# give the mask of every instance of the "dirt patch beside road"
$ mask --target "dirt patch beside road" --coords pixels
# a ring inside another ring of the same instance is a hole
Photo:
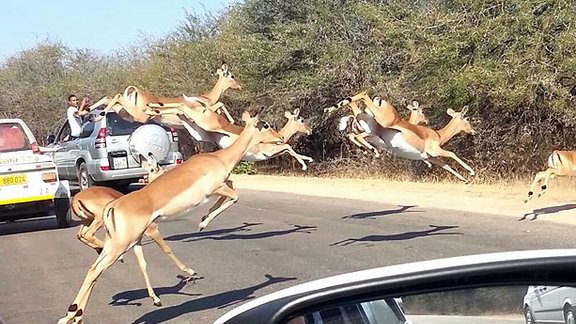
[[[550,182],[550,188],[546,194],[540,198],[535,198],[526,204],[523,202],[528,190],[529,183],[511,183],[495,185],[451,183],[426,183],[394,181],[382,179],[351,179],[258,175],[232,175],[231,179],[238,188],[284,192],[308,195],[333,197],[375,201],[404,206],[416,205],[422,207],[431,207],[503,215],[521,219],[525,214],[529,214],[524,221],[532,221],[535,212],[537,221],[550,221],[568,224],[576,224],[576,192],[574,182],[569,179],[555,179]]]

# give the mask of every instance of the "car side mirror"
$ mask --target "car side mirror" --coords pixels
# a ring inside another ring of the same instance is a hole
[[[51,135],[48,135],[46,139],[46,143],[45,146],[51,144],[55,143],[56,141],[56,136],[53,134],[49,134]]]
[[[89,122],[82,125],[81,132],[79,137],[82,138],[88,137],[91,135],[94,130],[94,123],[90,122]]]

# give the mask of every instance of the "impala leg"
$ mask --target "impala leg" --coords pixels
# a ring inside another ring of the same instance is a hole
[[[227,109],[223,103],[219,102],[210,107],[211,110],[215,112],[220,113],[220,112],[224,114],[229,122],[233,125],[235,121],[234,120]]]
[[[433,157],[430,157],[426,160],[429,161],[431,163],[440,167],[456,176],[456,177],[462,181],[467,183],[468,181],[461,175],[444,162],[437,158]]]
[[[149,296],[153,301],[154,306],[162,306],[161,300],[155,293],[152,287],[147,271],[147,265],[146,261],[144,257],[141,241],[138,241],[134,246],[133,250],[135,254],[143,276],[145,281],[146,286]]]
[[[236,191],[226,184],[214,191],[214,194],[217,194],[221,196],[217,201],[210,209],[208,214],[203,217],[199,225],[199,230],[201,231],[216,217],[225,210],[237,202],[239,197]]]
[[[68,308],[67,315],[59,320],[57,324],[81,323],[84,313],[85,308],[92,290],[96,281],[102,273],[114,263],[130,246],[129,242],[122,244],[118,244],[108,240],[105,244],[102,252],[91,266],[88,271],[83,283],[79,291],[72,304]]]
[[[554,170],[549,168],[547,170],[539,172],[536,174],[528,192],[528,196],[527,197],[524,201],[525,203],[531,199],[533,198],[534,192],[536,188],[539,184],[541,182],[545,179],[547,179],[552,175],[553,171]],[[547,185],[543,185],[541,190],[545,190],[547,189]],[[542,192],[541,191],[538,196],[542,196]]]
[[[150,116],[165,115],[171,114],[176,115],[181,114],[185,114],[184,111],[179,108],[183,105],[178,103],[179,107],[155,107],[151,110],[146,110],[145,113]]]
[[[360,143],[374,152],[376,158],[380,157],[380,152],[373,146],[365,140],[365,138],[371,135],[363,131],[363,133],[358,134],[356,138]]]
[[[363,145],[356,139],[357,135],[358,134],[350,133],[346,135],[348,136],[347,137],[352,143],[361,148],[365,148],[365,146]]]
[[[295,158],[302,166],[302,170],[307,170],[307,166],[304,160],[311,162],[314,160],[310,157],[296,153],[293,149],[289,144],[271,144],[269,145],[273,145],[271,150],[266,153],[271,157],[275,157],[280,155],[284,153],[287,153]]]
[[[467,164],[463,161],[454,153],[450,151],[445,150],[439,147],[438,147],[433,151],[436,153],[435,156],[447,157],[451,158],[457,162],[468,171],[469,171],[470,175],[473,176],[475,175],[475,171]]]
[[[87,227],[83,225],[81,226],[77,235],[77,239],[86,245],[96,250],[99,255],[103,249],[104,243],[95,236],[95,232],[102,227],[103,223],[102,219],[96,219]]]
[[[146,230],[145,234],[151,238],[161,249],[175,264],[180,270],[187,273],[191,277],[196,276],[196,271],[192,269],[187,267],[179,260],[165,241],[162,237],[158,229],[158,225],[155,223],[151,223]]]
[[[122,116],[123,115],[121,111],[122,110],[127,114],[135,121],[143,123],[147,122],[150,118],[145,112],[146,110],[139,107],[121,95],[119,94],[113,98],[110,102],[107,108],[109,107],[113,108],[115,112],[116,112]],[[121,109],[118,109],[117,103]]]

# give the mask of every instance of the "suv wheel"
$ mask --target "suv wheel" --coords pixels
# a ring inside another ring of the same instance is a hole
[[[574,312],[572,309],[568,309],[565,313],[565,323],[568,324],[575,324],[576,322],[576,320]]]
[[[54,212],[55,212],[58,225],[61,228],[65,228],[70,227],[71,223],[71,217],[70,202],[68,198],[55,198],[54,201]]]
[[[527,305],[524,310],[524,315],[526,324],[537,324],[534,320],[533,315],[530,308]]]
[[[79,166],[77,171],[78,183],[79,186],[81,191],[95,185],[95,182],[89,174],[87,168],[86,163],[82,162]]]

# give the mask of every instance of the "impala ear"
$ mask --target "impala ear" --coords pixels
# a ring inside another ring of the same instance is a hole
[[[228,70],[228,66],[224,61],[221,66],[221,69],[224,75],[227,75],[229,71]]]
[[[294,110],[292,114],[296,117],[299,116],[300,111],[299,108],[297,108],[295,109]]]
[[[417,101],[413,101],[413,105],[412,103],[413,106],[416,110],[419,109],[419,103]]]
[[[453,109],[449,108],[448,107],[447,111],[446,111],[449,116],[454,117],[454,116],[456,113]]]
[[[293,116],[292,115],[289,111],[286,111],[284,115],[285,117],[285,118],[289,119]]]
[[[469,106],[467,105],[465,106],[464,106],[461,112],[462,115],[465,115],[467,112],[469,108]]]

